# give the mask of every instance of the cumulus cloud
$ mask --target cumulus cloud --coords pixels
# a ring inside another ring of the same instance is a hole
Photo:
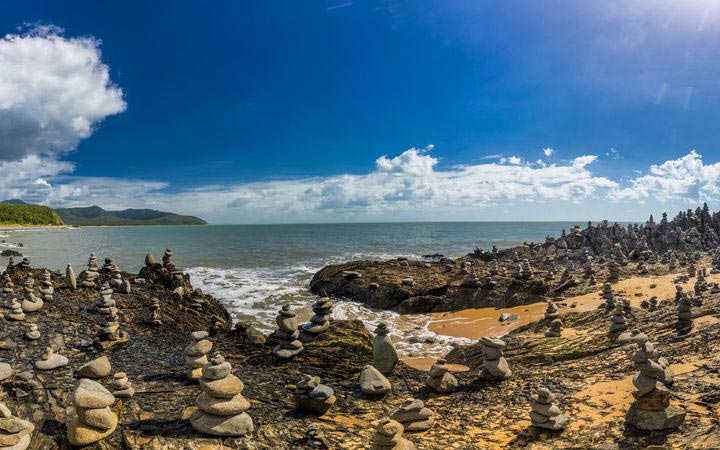
[[[73,38],[63,38],[61,29],[51,26],[42,26],[24,34],[8,34],[0,40],[0,160],[9,161],[19,160],[29,155],[56,155],[74,150],[81,140],[90,136],[95,126],[106,117],[124,111],[126,107],[121,89],[111,83],[107,66],[102,63],[98,40],[91,37]]]
[[[543,149],[543,152],[546,157],[550,157],[554,152],[554,149],[550,148],[547,148]]]

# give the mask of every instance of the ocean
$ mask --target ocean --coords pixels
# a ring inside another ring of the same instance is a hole
[[[190,274],[192,285],[221,300],[235,320],[252,320],[262,330],[268,332],[274,329],[274,317],[282,304],[288,303],[297,309],[301,319],[309,319],[314,296],[308,292],[308,284],[314,273],[326,265],[353,260],[394,258],[400,256],[422,259],[423,255],[440,254],[454,258],[472,252],[474,248],[509,247],[528,241],[543,241],[548,233],[558,237],[562,229],[569,229],[575,223],[563,222],[436,222],[432,223],[374,223],[352,224],[162,226],[144,227],[92,227],[48,229],[18,229],[2,232],[0,247],[15,248],[29,258],[32,266],[64,271],[66,264],[71,262],[77,274],[85,268],[90,252],[94,252],[101,261],[108,256],[125,271],[137,273],[143,264],[146,253],[154,253],[158,262],[166,247],[174,250],[174,262]],[[428,315],[401,316],[389,311],[375,311],[355,302],[337,301],[333,317],[363,319],[370,330],[380,319],[387,322],[401,354],[408,356],[418,352],[440,354],[453,342],[467,343],[463,339],[435,335],[427,330]],[[423,338],[432,336],[435,343],[431,349],[406,342],[412,336]]]

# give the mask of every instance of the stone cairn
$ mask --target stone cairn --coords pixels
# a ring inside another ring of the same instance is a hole
[[[333,389],[328,386],[321,384],[321,380],[318,376],[303,375],[302,380],[296,384],[295,397],[296,406],[298,410],[320,415],[324,414],[337,400]]]
[[[389,418],[383,418],[371,424],[375,431],[372,437],[372,445],[371,450],[415,450],[416,448],[412,442],[402,437],[404,429],[402,424]]]
[[[23,310],[21,303],[17,299],[13,299],[10,305],[10,312],[6,314],[6,318],[10,320],[20,321],[24,320],[26,316]]]
[[[99,347],[104,350],[116,345],[129,341],[129,334],[125,331],[120,329],[120,319],[116,312],[111,312],[108,316],[107,320],[104,326],[101,327],[98,333],[99,340],[98,343]]]
[[[254,427],[252,419],[245,411],[250,408],[250,402],[241,395],[244,385],[240,378],[232,374],[232,366],[217,352],[210,361],[202,369],[202,376],[199,381],[203,391],[196,399],[198,409],[193,412],[189,419],[193,428],[202,433],[219,436],[241,436],[253,431]]]
[[[426,378],[425,383],[427,385],[437,392],[442,393],[447,393],[458,387],[458,379],[451,373],[446,360],[441,358],[437,360],[431,367],[428,378]]]
[[[120,293],[127,294],[131,293],[131,285],[129,280],[124,280],[121,272],[119,268],[115,266],[112,271],[112,275],[109,281],[110,286],[116,291]]]
[[[519,271],[519,277],[522,279],[527,280],[533,277],[533,271],[527,258],[523,258],[520,264]]]
[[[163,255],[162,260],[162,264],[164,268],[171,272],[173,272],[176,270],[176,266],[172,260],[173,256],[173,251],[170,249],[166,249]],[[153,259],[154,261],[154,256]]]
[[[85,272],[83,282],[82,280],[81,285],[85,287],[94,288],[100,279],[100,275],[99,268],[97,264],[97,258],[94,253],[91,253],[88,261],[87,268]]]
[[[162,325],[161,312],[161,307],[160,300],[156,297],[151,298],[151,315],[150,324],[155,325],[153,326],[158,326]]]
[[[12,277],[8,274],[10,273],[5,272],[2,277],[3,281],[3,293],[8,294],[13,294],[14,292],[14,284],[12,280]]]
[[[303,330],[309,333],[316,335],[320,334],[328,329],[330,325],[330,315],[332,312],[333,305],[330,298],[322,296],[311,306],[314,313],[309,322],[303,325]]]
[[[550,326],[543,334],[547,337],[560,337],[562,333],[563,328],[563,324],[561,319],[555,319],[551,321]]]
[[[625,309],[623,303],[617,303],[616,307],[611,318],[611,324],[609,329],[610,333],[618,332],[624,330],[628,328],[627,321],[625,315]]]
[[[484,337],[479,340],[482,345],[483,357],[483,367],[479,377],[484,380],[500,380],[509,378],[512,374],[507,362],[503,355],[503,350],[507,344],[503,340],[493,337]]]
[[[282,359],[288,359],[297,355],[303,350],[303,345],[299,338],[300,333],[298,329],[298,321],[294,312],[290,310],[290,306],[286,304],[281,309],[276,317],[276,322],[278,329],[273,333],[280,343],[273,350],[273,355]]]
[[[531,395],[531,410],[530,415],[532,426],[545,429],[554,430],[561,430],[567,425],[568,421],[567,417],[561,413],[561,411],[554,402],[555,398],[554,394],[548,389],[543,387],[538,389],[535,394]]]
[[[53,301],[54,290],[51,279],[51,273],[47,270],[45,270],[42,275],[42,279],[40,283],[41,285],[39,289],[40,292],[44,301]]]
[[[475,272],[469,272],[464,278],[461,284],[461,287],[470,288],[477,288],[482,287],[482,283]]]
[[[69,362],[68,358],[60,354],[55,354],[53,348],[48,346],[42,354],[40,360],[35,361],[34,367],[39,370],[52,370],[67,365]]]
[[[96,301],[96,305],[100,313],[109,315],[117,313],[116,303],[112,296],[113,291],[107,282],[102,284],[100,292],[101,298]]]
[[[373,340],[373,366],[384,375],[388,375],[392,373],[394,368],[399,360],[397,352],[388,336],[389,330],[385,323],[379,323],[375,330],[375,336]]]
[[[208,362],[207,354],[211,351],[213,344],[208,338],[209,334],[207,331],[196,331],[191,333],[191,335],[193,342],[184,349],[186,370],[186,376],[190,379],[199,379],[202,375],[202,369]]]
[[[257,345],[263,345],[266,341],[266,336],[260,331],[250,322],[239,322],[235,324],[235,329],[239,332],[245,335],[245,337],[250,344]]]
[[[13,416],[10,410],[5,404],[0,402],[0,449],[5,450],[24,450],[28,448],[31,442],[34,425],[30,422]]]
[[[365,365],[361,371],[359,378],[359,383],[361,391],[365,394],[378,396],[387,394],[391,389],[391,385],[388,379],[373,366],[371,365]]]
[[[38,325],[34,323],[30,323],[28,327],[28,331],[25,334],[26,339],[31,340],[37,340],[41,337],[41,333],[38,329]]]
[[[75,274],[74,270],[71,264],[67,264],[66,269],[66,274],[65,278],[66,284],[67,287],[72,290],[76,290],[77,288],[77,278]]]
[[[23,284],[24,297],[23,301],[21,305],[24,312],[34,312],[39,310],[43,307],[44,303],[41,297],[37,296],[34,289],[34,280],[32,276],[28,276],[25,280]]]
[[[133,385],[129,380],[126,373],[122,372],[118,372],[114,374],[112,382],[112,387],[115,389],[112,393],[114,397],[121,398],[130,398],[134,396],[135,392]]]
[[[429,430],[435,423],[434,415],[433,411],[426,407],[423,401],[419,399],[409,399],[402,403],[399,409],[390,416],[391,419],[397,421],[402,425],[405,432],[420,432]]]
[[[609,261],[608,266],[608,279],[611,280],[616,280],[619,278],[621,265],[619,262],[615,261]]]
[[[77,446],[85,446],[101,440],[113,433],[117,426],[118,418],[109,407],[115,403],[115,397],[104,387],[95,381],[87,379],[81,379],[77,384],[72,395],[73,408],[69,416],[70,420],[67,426],[67,437],[70,444]]]
[[[671,392],[660,382],[660,378],[665,376],[665,371],[660,365],[651,359],[656,352],[650,342],[638,343],[639,350],[633,356],[634,365],[640,371],[633,377],[633,384],[636,389],[633,393],[635,400],[628,410],[626,421],[637,429],[651,431],[677,428],[683,423],[686,412],[681,408],[670,404]]]
[[[560,314],[556,308],[551,300],[547,300],[547,306],[546,310],[544,314],[546,319],[553,319],[558,318]]]
[[[603,285],[601,296],[605,301],[600,307],[605,309],[609,311],[614,309],[616,301],[615,300],[614,295],[611,284],[606,282]]]
[[[332,448],[332,444],[325,436],[324,432],[322,431],[317,423],[311,423],[308,427],[308,429],[305,434],[305,441],[309,448],[323,448],[328,449]]]
[[[680,292],[680,296],[676,303],[678,322],[678,328],[682,330],[686,330],[693,327],[692,314],[692,310],[691,312],[692,305],[687,295]]]

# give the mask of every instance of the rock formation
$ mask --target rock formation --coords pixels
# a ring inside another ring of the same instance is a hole
[[[371,365],[365,365],[361,371],[359,378],[359,383],[361,391],[365,394],[374,395],[384,395],[391,391],[391,385],[388,379],[374,367]]]
[[[478,341],[482,344],[483,358],[483,365],[479,377],[484,380],[500,380],[509,378],[512,374],[507,362],[503,355],[503,350],[507,344],[499,338],[489,337],[484,337]]]
[[[296,406],[298,410],[320,415],[324,414],[337,400],[334,394],[334,390],[328,386],[321,384],[321,380],[318,376],[303,375],[303,379],[296,384],[295,397]]]
[[[548,389],[543,387],[539,389],[531,397],[531,410],[530,415],[532,426],[552,430],[558,430],[562,429],[566,426],[568,421],[567,417],[562,414],[560,410],[554,402],[555,398],[554,394]]]
[[[562,333],[563,328],[563,324],[561,319],[555,319],[551,321],[550,327],[543,334],[547,337],[560,337]]]
[[[458,380],[450,371],[447,365],[447,360],[440,358],[431,367],[428,378],[426,378],[425,383],[427,385],[437,392],[442,393],[447,393],[457,388],[458,384]]]
[[[60,354],[55,354],[53,349],[48,346],[41,356],[40,360],[35,361],[34,367],[39,370],[52,370],[67,365],[69,362],[68,358]]]
[[[609,329],[610,333],[619,332],[628,328],[627,321],[624,314],[625,314],[624,305],[618,302],[611,318],[611,324]]]
[[[44,303],[41,297],[36,295],[34,289],[34,280],[32,276],[28,276],[25,280],[23,284],[24,298],[21,305],[24,312],[34,312],[39,310],[43,307]]]
[[[196,331],[191,333],[191,335],[193,342],[184,349],[186,370],[186,376],[190,379],[199,379],[202,375],[202,369],[208,362],[207,353],[209,353],[213,347],[213,343],[207,339],[209,335],[209,333],[205,331]]]
[[[72,290],[76,290],[77,288],[77,279],[75,273],[71,264],[67,264],[66,269],[66,274],[65,278],[66,284],[67,287]]]
[[[298,355],[303,349],[303,345],[299,339],[298,321],[294,312],[290,310],[289,305],[284,305],[276,318],[276,323],[278,327],[274,334],[280,343],[273,350],[273,355],[282,359],[287,359]]]
[[[113,391],[112,394],[117,398],[130,398],[134,396],[135,392],[133,385],[129,380],[126,373],[122,372],[118,372],[114,374],[112,382]]]
[[[398,422],[389,418],[384,418],[371,424],[375,431],[372,437],[372,445],[371,450],[415,450],[416,448],[412,442],[402,437],[404,429],[402,425]]]
[[[10,410],[4,403],[0,403],[0,450],[24,450],[28,448],[31,442],[33,432],[35,427],[31,422],[13,416]]]
[[[375,336],[373,340],[373,366],[385,375],[390,375],[399,360],[398,355],[388,335],[389,331],[386,324],[380,322],[375,330]]]
[[[73,408],[69,416],[69,422],[67,426],[67,439],[74,446],[85,446],[101,440],[113,433],[118,423],[118,418],[109,407],[115,402],[115,398],[110,392],[97,382],[87,379],[81,379],[76,385],[72,397]]]
[[[303,325],[303,329],[307,332],[313,334],[320,334],[329,328],[330,324],[330,316],[333,306],[329,297],[321,297],[311,306],[314,313],[309,322]]]
[[[405,432],[416,432],[427,431],[434,425],[435,421],[433,411],[426,407],[423,401],[418,399],[409,399],[402,403],[399,409],[390,416],[390,419],[397,421],[403,426]]]

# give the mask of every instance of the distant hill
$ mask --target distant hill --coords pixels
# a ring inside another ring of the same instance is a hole
[[[0,224],[5,225],[63,225],[63,222],[53,209],[45,206],[33,205],[28,204],[19,200],[10,200],[0,203]]]
[[[197,217],[180,215],[173,213],[160,211],[149,209],[128,209],[121,211],[109,211],[97,206],[89,206],[91,207],[58,208],[55,210],[62,220],[67,224],[84,226],[95,225],[103,225],[107,226],[118,225],[204,225],[208,223]]]

